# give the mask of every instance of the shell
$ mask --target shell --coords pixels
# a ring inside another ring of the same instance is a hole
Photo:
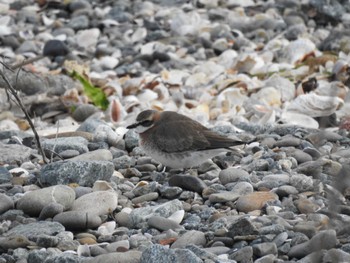
[[[295,65],[303,61],[307,56],[314,55],[316,51],[316,46],[310,39],[303,38],[290,42],[290,44],[283,50],[282,55],[282,61]]]
[[[318,86],[316,90],[315,91],[316,94],[326,96],[336,96],[344,100],[348,92],[349,88],[339,81],[335,81],[330,83],[327,81],[321,80],[319,81],[318,82]]]
[[[319,124],[316,120],[309,116],[302,114],[294,112],[284,111],[286,112],[283,112],[280,118],[280,120],[281,122],[286,124],[302,126],[302,127],[318,129],[319,128]]]
[[[343,100],[337,97],[325,96],[321,96],[314,93],[310,93],[308,94],[304,94],[299,96],[292,102],[287,106],[286,111],[293,111],[299,113],[304,114],[311,117],[315,117],[328,116],[335,112],[339,108],[344,104]]]
[[[265,85],[273,87],[277,89],[281,92],[281,97],[282,101],[288,101],[292,100],[295,96],[295,87],[293,83],[288,79],[280,76],[276,74],[275,74],[265,81]]]

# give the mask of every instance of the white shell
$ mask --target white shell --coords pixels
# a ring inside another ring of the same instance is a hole
[[[185,211],[183,210],[178,210],[168,217],[168,219],[169,219],[179,224],[181,223],[184,217],[185,213]]]
[[[335,112],[339,107],[343,105],[343,100],[337,97],[325,96],[320,96],[314,93],[310,93],[308,94],[300,95],[286,107],[287,111],[293,111],[299,113],[304,114],[311,117],[315,117],[328,116]]]
[[[309,54],[316,51],[316,46],[310,39],[302,38],[291,42],[283,51],[283,55],[281,56],[285,59],[283,61],[294,65],[301,61]]]
[[[286,111],[282,113],[280,120],[281,121],[286,124],[302,126],[302,127],[311,128],[317,129],[319,126],[318,122],[314,119],[312,117],[299,113]]]
[[[288,101],[292,100],[295,96],[295,87],[293,83],[288,79],[280,76],[276,74],[275,74],[265,81],[265,85],[267,86],[271,86],[277,89],[281,92],[281,97],[282,101]]]

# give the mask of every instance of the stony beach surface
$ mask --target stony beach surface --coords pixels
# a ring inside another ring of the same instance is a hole
[[[0,53],[5,66],[0,69],[14,86],[33,120],[47,160],[46,164],[38,150],[33,132],[18,105],[9,99],[6,81],[0,76],[0,262],[38,263],[112,262],[131,263],[204,263],[350,262],[350,135],[350,97],[348,93],[350,82],[350,2],[338,0],[275,1],[205,0],[95,1],[83,0],[61,1],[4,0],[0,2]],[[178,170],[165,167],[145,154],[138,144],[138,135],[125,127],[133,123],[138,113],[146,109],[171,110],[186,115],[219,133],[243,141],[231,152],[225,152],[192,169]],[[83,84],[69,74],[73,70],[78,72],[107,95],[108,107],[102,110],[84,93]],[[15,68],[22,60],[44,55],[40,60]]]

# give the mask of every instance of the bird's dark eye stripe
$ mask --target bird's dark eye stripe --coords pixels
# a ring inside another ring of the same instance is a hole
[[[153,121],[149,120],[144,120],[146,121],[142,121],[141,124],[142,126],[146,126],[147,127],[152,125],[153,123]]]

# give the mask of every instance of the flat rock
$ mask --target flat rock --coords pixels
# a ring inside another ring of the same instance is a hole
[[[68,210],[72,206],[75,199],[75,191],[70,187],[63,185],[58,185],[36,190],[31,192],[27,192],[17,203],[17,208],[23,211],[27,214],[31,216],[38,216],[41,212],[43,208],[51,203],[56,203],[62,205],[64,210]]]
[[[159,196],[158,192],[151,192],[134,198],[131,200],[133,204],[138,204],[144,202],[156,200]]]
[[[35,152],[30,148],[23,145],[15,144],[4,144],[0,142],[0,163],[13,164],[22,163],[30,160],[30,156]]]
[[[118,204],[118,194],[113,191],[98,191],[96,192],[88,193],[75,200],[71,209],[72,211],[76,211],[94,214],[99,216],[108,214],[114,211]]]
[[[219,176],[220,182],[224,185],[225,185],[232,182],[243,181],[248,181],[250,177],[249,173],[247,171],[237,168],[231,168],[233,167],[220,171]]]
[[[171,248],[183,248],[190,244],[196,245],[199,246],[203,246],[206,244],[206,240],[205,235],[203,232],[194,230],[192,230],[185,233],[181,236],[172,244]]]
[[[162,231],[166,231],[170,229],[176,230],[175,229],[183,228],[182,226],[170,219],[158,216],[153,216],[149,218],[148,223],[149,226],[157,229]]]
[[[57,222],[41,221],[36,222],[27,224],[22,224],[14,227],[7,232],[2,235],[7,236],[23,235],[29,239],[35,238],[40,235],[44,234],[49,236],[56,235],[61,232],[65,231],[65,229],[63,225]]]
[[[261,209],[265,204],[266,202],[274,200],[278,200],[278,197],[275,193],[271,192],[254,192],[240,197],[237,202],[236,206],[238,211],[244,212],[246,213],[252,211]]]
[[[84,161],[111,161],[113,158],[112,154],[109,150],[105,149],[99,149],[97,150],[81,154],[80,155],[70,159],[71,160],[75,160],[75,161],[79,160]]]
[[[88,142],[85,138],[77,136],[72,136],[74,137],[60,137],[52,139],[47,139],[42,142],[42,146],[44,150],[49,150],[51,151],[59,154],[64,151],[69,150],[75,150],[79,152],[81,154],[86,153],[89,151],[87,146]]]
[[[114,171],[114,166],[112,162],[106,161],[58,161],[60,162],[51,163],[44,166],[41,171],[40,178],[43,185],[52,185],[63,184],[76,183],[82,186],[87,186],[92,187],[95,181],[102,180],[109,181]]]

